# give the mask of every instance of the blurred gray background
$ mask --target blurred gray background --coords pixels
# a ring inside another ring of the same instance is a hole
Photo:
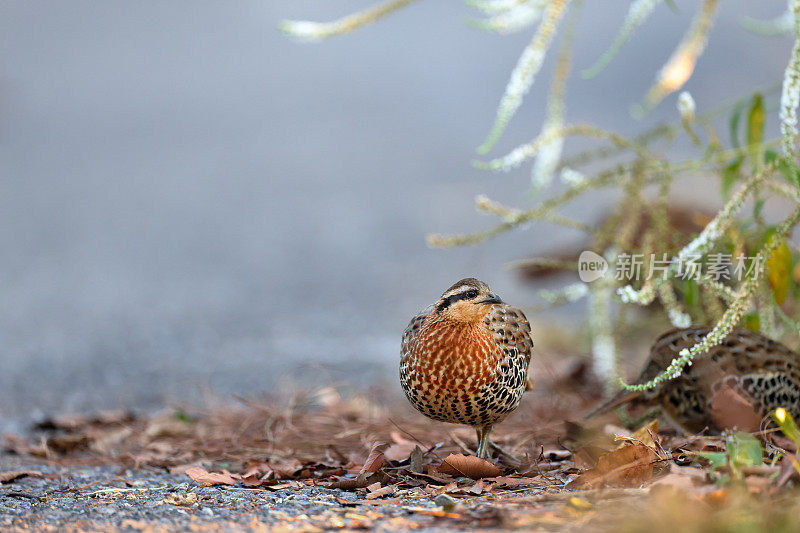
[[[474,212],[473,197],[480,192],[524,207],[530,165],[507,175],[484,174],[469,165],[491,124],[508,76],[532,32],[503,37],[471,29],[464,24],[471,11],[459,2],[423,1],[359,32],[318,44],[300,44],[275,30],[281,18],[329,20],[369,5],[364,1],[195,0],[85,1],[5,0],[0,11],[0,418],[27,416],[31,413],[116,407],[153,408],[172,400],[199,401],[203,389],[225,398],[284,387],[349,381],[360,387],[394,382],[400,334],[411,314],[435,299],[449,284],[469,274],[484,278],[507,300],[522,306],[536,301],[535,288],[525,285],[502,264],[563,244],[583,242],[575,232],[537,224],[478,247],[447,251],[427,249],[423,238],[427,232],[460,232],[489,227],[495,220]],[[568,85],[568,122],[588,122],[629,135],[660,119],[675,117],[674,94],[642,122],[631,119],[628,106],[640,101],[687,26],[698,3],[678,0],[679,14],[662,5],[603,74],[587,82],[578,76],[611,42],[626,13],[628,2],[586,2],[575,44],[575,71]],[[707,51],[688,85],[701,111],[782,77],[792,41],[751,35],[738,26],[742,15],[767,18],[781,14],[786,2],[725,1]],[[493,155],[529,140],[540,131],[553,55]],[[588,197],[568,210],[591,221],[602,215],[602,202]]]

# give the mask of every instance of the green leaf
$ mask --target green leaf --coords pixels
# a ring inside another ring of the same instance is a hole
[[[756,313],[749,313],[744,316],[744,324],[745,328],[751,331],[758,333],[760,332],[760,316]]]
[[[755,201],[753,209],[753,217],[757,219],[761,216],[761,213],[765,204],[766,200],[767,199],[761,198],[760,198]]]
[[[791,252],[785,240],[781,239],[780,243],[771,253],[766,262],[768,280],[772,290],[772,294],[775,301],[778,305],[782,305],[786,299],[791,279],[792,259]]]
[[[674,0],[665,0],[665,2],[668,6],[674,13],[678,14],[681,12],[680,11],[677,5]]]
[[[727,456],[725,452],[706,452],[700,453],[697,456],[705,459],[709,461],[712,471],[723,467],[727,465]]]
[[[797,445],[800,446],[800,431],[793,417],[789,412],[782,408],[784,410],[777,409],[773,413],[773,418],[779,426],[782,432]]]
[[[741,119],[741,115],[745,105],[746,101],[740,101],[733,108],[730,120],[730,127],[731,143],[733,147],[737,149],[741,147],[738,136],[739,123]]]
[[[773,150],[765,150],[763,156],[764,164],[773,164],[776,168],[786,180],[789,183],[797,187],[800,187],[800,169],[797,168],[791,160],[783,157]]]
[[[699,287],[696,281],[692,279],[688,279],[686,285],[684,295],[688,307],[694,308],[698,306],[700,301],[699,292]]]
[[[723,170],[721,186],[723,196],[727,199],[734,184],[741,176],[740,170],[743,160],[741,156],[731,161]]]
[[[726,449],[732,465],[737,467],[750,466],[757,466],[763,464],[763,452],[760,441],[748,433],[742,432],[737,432],[728,436],[726,440]]]
[[[763,98],[760,93],[755,93],[751,99],[748,114],[748,118],[746,132],[746,139],[752,163],[755,169],[759,168],[761,160],[760,153],[763,137],[765,125],[765,108]]]

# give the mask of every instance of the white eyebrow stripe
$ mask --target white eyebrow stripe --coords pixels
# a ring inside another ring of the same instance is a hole
[[[463,286],[448,292],[443,295],[442,298],[446,298],[457,295],[463,294],[469,291],[474,290],[480,293],[480,289],[477,287],[466,285]]]

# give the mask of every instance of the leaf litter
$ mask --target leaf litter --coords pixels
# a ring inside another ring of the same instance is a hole
[[[345,398],[328,388],[313,394],[295,396],[290,402],[245,400],[238,406],[195,411],[178,410],[147,416],[118,412],[46,419],[28,436],[6,435],[2,442],[5,452],[55,465],[113,465],[130,469],[154,468],[182,476],[201,487],[263,491],[300,491],[310,487],[336,491],[332,501],[341,511],[322,519],[280,517],[293,524],[320,527],[392,527],[404,529],[435,525],[468,529],[476,527],[570,529],[586,527],[621,530],[675,531],[669,524],[687,521],[683,509],[705,509],[702,523],[727,523],[729,514],[750,513],[747,520],[770,525],[800,509],[794,501],[798,476],[792,442],[773,431],[731,433],[723,436],[684,435],[650,422],[631,432],[617,426],[589,427],[567,422],[588,407],[585,394],[554,398],[548,406],[543,398],[527,400],[492,436],[509,454],[495,454],[491,461],[475,458],[473,430],[427,421],[402,404],[377,401],[363,395]],[[749,409],[733,396],[717,415],[746,425],[752,423]],[[166,503],[187,508],[201,504],[183,493],[163,496]],[[0,471],[0,483],[12,484],[38,471]],[[662,530],[651,524],[668,516]],[[533,394],[553,395],[543,387]]]

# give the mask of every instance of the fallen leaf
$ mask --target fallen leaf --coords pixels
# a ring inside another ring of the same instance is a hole
[[[417,473],[423,473],[423,464],[424,454],[422,450],[419,446],[415,446],[410,454],[409,458],[411,471]]]
[[[657,433],[658,429],[658,419],[656,418],[638,429],[629,436],[614,434],[614,441],[624,441],[616,448],[621,448],[629,443],[642,444],[655,449],[656,447],[652,435]]]
[[[568,504],[575,509],[583,511],[590,510],[594,508],[593,504],[581,498],[575,497],[574,496],[569,499]]]
[[[401,461],[409,458],[411,453],[417,445],[415,443],[408,441],[396,443],[388,447],[384,453],[385,459],[392,461]]]
[[[360,470],[359,474],[368,473],[373,473],[380,469],[386,461],[384,451],[388,448],[389,444],[379,441],[374,443],[365,463]]]
[[[332,482],[327,485],[328,488],[336,488],[344,490],[353,490],[363,488],[365,488],[375,482],[376,476],[365,473],[352,477],[342,477]]]
[[[275,475],[281,479],[285,479],[294,477],[295,473],[302,468],[303,464],[295,458],[293,458],[277,463],[271,463],[268,465],[262,465],[261,467],[263,471],[270,470],[274,471]]]
[[[501,470],[489,461],[473,456],[468,456],[461,454],[451,454],[436,468],[439,472],[458,477],[468,477],[476,480],[489,477],[496,477],[502,474]]]
[[[600,457],[607,452],[608,448],[603,448],[599,446],[589,445],[582,446],[577,449],[574,454],[574,463],[576,468],[583,469],[581,470],[595,467]]]
[[[164,503],[173,505],[178,506],[191,506],[198,503],[198,499],[197,494],[193,493],[172,492],[167,494],[166,494],[162,501]]]
[[[484,492],[486,487],[484,483],[479,479],[474,485],[464,488],[465,492],[470,494],[479,495]]]
[[[89,438],[85,435],[63,435],[53,436],[47,439],[46,442],[47,448],[59,454],[64,455],[68,454],[74,451],[87,448],[89,444]]]
[[[650,447],[640,444],[632,444],[612,451],[600,457],[596,467],[580,475],[569,483],[569,488],[596,488],[606,486],[635,486],[652,479],[655,465],[660,459],[656,452]]]
[[[193,480],[198,483],[212,485],[222,484],[229,485],[236,485],[236,480],[228,473],[215,473],[209,472],[203,468],[199,467],[193,467],[186,470],[185,474]]]
[[[379,488],[370,492],[366,496],[366,500],[372,500],[377,498],[381,498],[381,497],[390,495],[394,493],[394,487],[390,486],[386,486],[388,487]]]
[[[754,432],[759,430],[761,425],[762,417],[755,409],[751,402],[750,402],[735,390],[729,386],[725,386],[718,391],[714,396],[712,403],[712,419],[719,429],[728,429],[737,428],[742,431],[749,432]]]
[[[540,484],[542,481],[542,477],[525,477],[503,476],[502,477],[486,478],[481,481],[487,483],[491,483],[493,488],[513,488],[536,485]]]
[[[38,471],[28,470],[21,470],[19,471],[14,471],[0,472],[0,484],[9,483],[22,478],[31,476],[32,477],[38,477],[42,476],[42,473]]]

